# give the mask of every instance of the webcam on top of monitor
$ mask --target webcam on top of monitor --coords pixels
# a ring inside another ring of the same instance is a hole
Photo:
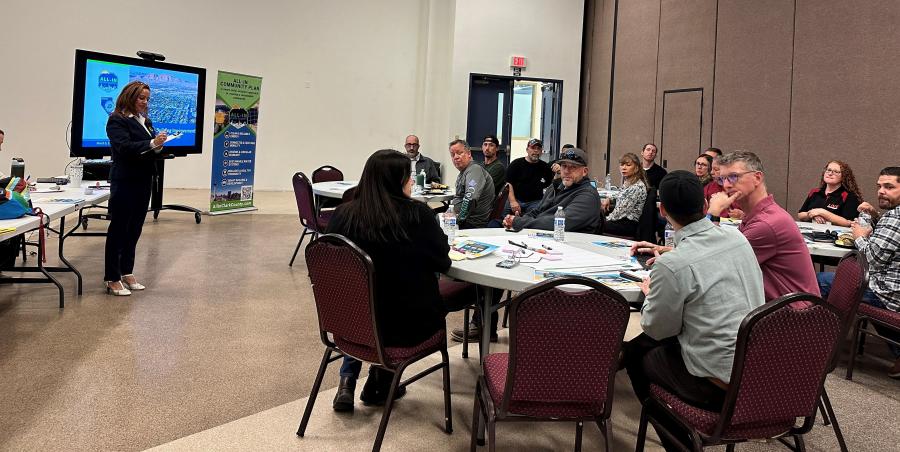
[[[137,56],[143,59],[153,61],[165,61],[166,57],[164,55],[152,52],[144,51],[137,51]]]

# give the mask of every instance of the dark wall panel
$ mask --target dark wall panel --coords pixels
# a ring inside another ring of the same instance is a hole
[[[850,163],[868,201],[875,200],[874,182],[878,171],[884,166],[900,164],[900,152],[897,145],[900,134],[900,116],[897,112],[900,100],[900,53],[897,48],[900,41],[900,2],[893,0],[869,0],[865,2],[849,2],[838,0],[798,0],[796,26],[790,164],[789,205],[793,212],[798,208],[810,188],[816,184],[827,159],[838,158]]]
[[[662,111],[664,91],[692,88],[704,88],[707,93],[712,91],[714,69],[716,21],[716,0],[662,0],[660,11],[658,71],[656,89],[657,113]],[[700,144],[695,151],[695,155],[704,147],[709,145],[711,117],[711,102],[705,102],[703,108],[703,133]],[[656,113],[655,140],[660,141],[662,133],[662,114]],[[693,169],[676,167],[670,162],[669,169]],[[661,147],[660,154],[666,155],[667,150]]]
[[[671,92],[665,93],[662,111],[662,132],[660,142],[660,148],[666,150],[660,154],[662,158],[670,168],[693,170],[693,164],[696,159],[701,140],[701,123],[703,107],[703,90],[694,90],[693,91]]]
[[[655,98],[658,31],[660,0],[620,0],[616,47],[615,85],[613,105],[611,160],[616,163],[625,152],[639,152],[643,144],[654,140],[654,121],[656,106]]]
[[[719,0],[713,109],[712,145],[721,148],[726,152],[737,149],[751,150],[759,155],[767,170],[767,187],[783,207],[787,199],[787,187],[790,126],[791,77],[794,2],[782,0]]]
[[[606,165],[605,159],[607,143],[610,79],[614,9],[615,0],[586,0],[586,33],[584,47],[581,113],[579,119],[579,136],[577,145],[588,153],[590,174],[599,179],[604,178]]]

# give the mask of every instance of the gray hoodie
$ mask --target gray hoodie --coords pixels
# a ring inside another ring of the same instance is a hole
[[[596,230],[602,219],[599,193],[592,185],[589,178],[585,177],[579,182],[568,188],[561,184],[558,189],[554,183],[547,188],[541,201],[537,208],[520,217],[515,217],[512,224],[516,231],[526,228],[549,230],[554,230],[554,217],[558,206],[563,206],[566,215],[565,231],[592,233]]]

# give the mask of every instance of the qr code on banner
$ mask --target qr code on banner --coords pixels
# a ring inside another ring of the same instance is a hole
[[[242,186],[241,189],[241,196],[240,200],[243,201],[252,200],[253,196],[253,186]]]

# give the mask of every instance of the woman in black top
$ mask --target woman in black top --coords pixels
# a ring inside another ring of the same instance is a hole
[[[105,249],[105,284],[108,292],[118,296],[130,295],[131,291],[146,289],[136,279],[133,273],[136,248],[150,201],[152,179],[156,167],[155,159],[166,140],[166,132],[157,134],[147,114],[147,107],[150,97],[150,87],[143,82],[134,81],[127,84],[117,98],[115,110],[109,117],[106,127],[112,154],[112,167],[110,173],[110,196],[108,207],[110,218]]]
[[[858,207],[863,199],[851,169],[847,163],[837,160],[833,160],[828,162],[823,172],[820,186],[810,191],[798,214],[798,220],[815,222],[822,224],[829,222],[834,225],[846,227],[858,216]]]
[[[451,265],[447,238],[440,227],[432,210],[424,203],[410,199],[413,181],[410,176],[408,157],[396,151],[387,149],[375,152],[366,162],[354,200],[339,206],[328,224],[327,232],[341,234],[355,243],[371,257],[377,277],[375,285],[376,313],[386,346],[413,346],[432,336],[445,326],[444,318],[446,313],[439,291],[436,273],[445,272]],[[340,384],[333,405],[335,411],[352,411],[356,379],[361,369],[361,362],[345,356],[341,371]],[[369,376],[360,398],[366,404],[380,404],[385,401],[392,375],[377,368],[370,368]]]

